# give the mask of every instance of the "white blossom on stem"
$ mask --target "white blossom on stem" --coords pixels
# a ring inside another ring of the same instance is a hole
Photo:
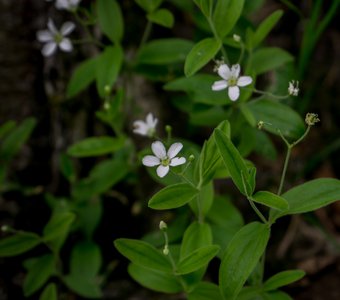
[[[63,10],[74,11],[76,10],[81,0],[56,0],[56,1],[55,5],[57,9]]]
[[[71,22],[66,22],[62,25],[60,30],[57,30],[53,20],[49,19],[47,26],[49,28],[45,30],[41,30],[37,32],[37,40],[45,44],[42,49],[42,54],[46,57],[53,55],[56,51],[58,47],[65,52],[70,52],[74,49],[70,39],[66,37],[68,35],[75,29],[75,24]]]
[[[152,113],[149,113],[147,116],[145,121],[141,120],[138,120],[134,121],[133,125],[134,129],[133,132],[140,135],[146,136],[153,137],[156,131],[156,126],[158,122],[158,119],[154,117]]]
[[[298,96],[299,90],[299,83],[300,82],[296,81],[293,80],[289,82],[289,84],[288,91],[289,95],[294,96]]]
[[[183,157],[175,157],[180,152],[183,147],[182,143],[175,143],[171,145],[167,152],[166,149],[162,142],[156,141],[151,144],[152,151],[155,155],[146,155],[142,160],[143,165],[150,167],[158,166],[156,170],[158,176],[162,178],[169,172],[171,166],[176,166],[184,164],[187,160]]]
[[[240,92],[239,87],[243,87],[248,85],[252,83],[252,78],[249,76],[240,76],[240,64],[232,65],[231,69],[225,64],[221,64],[217,70],[219,76],[223,78],[223,80],[215,81],[212,86],[212,90],[219,91],[228,88],[228,95],[231,101],[235,101],[239,98]]]

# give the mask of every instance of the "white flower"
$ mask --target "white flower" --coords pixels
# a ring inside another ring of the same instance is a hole
[[[78,5],[81,0],[56,0],[56,1],[55,5],[57,9],[64,10],[66,10],[73,11],[77,9]]]
[[[296,81],[293,80],[289,82],[289,84],[288,91],[289,95],[296,96],[298,96],[299,90],[299,83],[300,82]]]
[[[155,133],[156,129],[156,126],[158,122],[158,119],[154,117],[152,113],[149,113],[146,118],[146,121],[138,120],[133,123],[134,130],[133,131],[134,133],[139,134],[145,136],[153,137]]]
[[[171,145],[167,152],[162,142],[158,141],[152,143],[151,147],[153,152],[155,156],[151,155],[145,156],[142,161],[143,165],[150,167],[158,166],[156,171],[158,176],[162,178],[169,172],[170,166],[176,166],[186,163],[186,159],[183,157],[174,157],[179,153],[184,146],[180,143],[175,143]]]
[[[40,42],[47,43],[43,47],[42,54],[47,57],[55,53],[58,46],[62,50],[66,52],[72,51],[73,47],[70,39],[65,37],[73,31],[75,27],[75,24],[71,22],[67,22],[62,25],[60,31],[56,29],[53,21],[50,18],[47,25],[48,29],[46,30],[41,30],[37,32],[37,38]]]
[[[232,65],[231,70],[225,63],[219,66],[217,71],[220,77],[224,79],[214,82],[211,90],[217,91],[222,90],[228,88],[228,93],[229,97],[232,101],[236,101],[239,97],[240,91],[239,87],[243,87],[252,83],[252,78],[249,76],[243,76],[239,77],[240,71],[240,64]]]

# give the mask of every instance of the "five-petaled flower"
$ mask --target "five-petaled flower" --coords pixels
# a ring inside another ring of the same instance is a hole
[[[175,157],[180,152],[183,147],[182,143],[175,143],[171,145],[167,152],[162,142],[156,141],[151,144],[152,151],[155,155],[146,155],[142,160],[143,165],[150,167],[158,166],[156,170],[158,176],[162,178],[169,172],[171,166],[176,166],[184,164],[187,160],[183,157]]]
[[[296,81],[293,80],[289,82],[289,84],[288,91],[289,95],[294,96],[298,96],[299,90],[299,83],[300,82]]]
[[[134,121],[133,125],[134,129],[133,132],[140,135],[152,137],[154,136],[156,130],[156,126],[158,122],[158,119],[154,117],[152,113],[149,113],[146,118],[146,121],[138,120]]]
[[[50,18],[47,25],[48,29],[46,30],[41,30],[37,32],[37,39],[41,42],[46,43],[42,49],[42,54],[47,57],[55,53],[58,46],[62,50],[66,52],[72,51],[73,47],[70,39],[65,37],[73,31],[75,27],[75,24],[71,22],[67,22],[62,25],[60,31],[56,29],[54,22]]]
[[[218,67],[217,71],[219,75],[223,80],[216,81],[212,86],[212,90],[217,91],[222,90],[228,88],[228,93],[230,100],[235,101],[239,98],[240,92],[239,87],[243,87],[248,85],[252,83],[252,78],[249,76],[239,76],[240,72],[240,64],[232,65],[231,70],[226,64],[222,64]]]

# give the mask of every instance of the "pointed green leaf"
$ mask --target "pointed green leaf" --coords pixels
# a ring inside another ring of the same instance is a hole
[[[214,0],[194,0],[195,4],[199,7],[203,14],[207,17],[209,17],[211,13],[214,4]]]
[[[167,9],[159,9],[157,10],[152,12],[147,15],[147,19],[152,22],[159,25],[169,28],[172,28],[174,23],[174,17],[172,13]]]
[[[98,94],[103,98],[105,97],[105,87],[111,87],[116,81],[122,65],[124,57],[123,49],[119,46],[111,46],[105,48],[104,52],[99,56],[96,65],[96,82]]]
[[[12,236],[4,238],[0,240],[0,257],[6,257],[18,255],[27,251],[37,246],[42,241],[39,235],[29,232],[17,232]]]
[[[247,279],[256,266],[266,247],[270,236],[270,229],[267,225],[256,222],[248,224],[238,231],[228,245],[223,257],[222,260],[219,271],[219,282],[222,293],[226,299],[234,300],[241,290]]]
[[[219,50],[221,46],[221,42],[213,38],[207,38],[202,40],[196,44],[194,46],[189,53],[186,59],[184,69],[184,74],[188,77],[193,75],[210,61],[211,61]]]
[[[201,283],[197,284],[193,290],[189,292],[188,296],[188,300],[223,300],[220,290],[218,286],[212,283],[208,282],[199,282]]]
[[[278,135],[278,131],[279,129],[284,136],[294,139],[298,139],[305,131],[305,124],[300,115],[288,106],[277,102],[278,101],[262,100],[252,101],[246,104],[251,112],[254,114],[257,123],[261,121],[269,123],[271,125],[265,125],[264,129],[274,134]]]
[[[289,190],[281,196],[286,199],[289,205],[289,209],[282,212],[271,211],[271,218],[276,219],[282,216],[292,214],[297,214],[309,212],[318,209],[336,201],[340,200],[340,180],[331,178],[319,178],[321,179],[316,179],[297,186]]]
[[[278,273],[266,280],[263,286],[264,291],[268,291],[275,290],[279,288],[287,285],[291,283],[299,280],[304,277],[305,273],[304,271],[300,270],[289,270]]]
[[[27,118],[18,126],[10,132],[2,142],[0,146],[0,156],[3,163],[13,158],[15,154],[19,151],[22,146],[28,139],[37,123],[34,118]]]
[[[125,142],[125,138],[114,138],[107,136],[103,136],[99,137],[92,137],[86,138],[74,144],[68,148],[67,153],[71,156],[78,157],[82,157],[97,156],[112,153],[122,148]]]
[[[0,126],[0,139],[4,137],[6,135],[14,128],[15,128],[16,124],[16,122],[12,120],[10,120],[4,123]]]
[[[186,183],[178,183],[180,184],[175,184],[164,188],[154,195],[149,201],[148,206],[151,208],[160,210],[177,208],[182,206],[189,202],[198,194],[198,190],[192,186]]]
[[[139,64],[147,64],[158,65],[175,63],[184,61],[186,57],[193,45],[191,41],[183,39],[173,38],[163,39],[153,40],[149,42],[142,46],[138,54],[137,60]]]
[[[266,191],[258,191],[251,197],[253,201],[267,206],[278,210],[287,210],[289,206],[287,201],[284,198],[270,192]]]
[[[24,281],[23,288],[24,294],[26,298],[31,295],[42,287],[45,283],[55,272],[55,260],[53,254],[49,254],[40,257],[36,259],[34,264],[30,267]]]
[[[194,251],[182,259],[181,259],[177,265],[177,273],[180,274],[187,274],[195,271],[206,265],[210,262],[210,260],[214,258],[219,251],[220,247],[216,245],[211,245],[209,246],[204,246]]]
[[[247,195],[251,195],[253,191],[254,187],[249,185],[251,180],[251,178],[247,167],[242,157],[235,146],[233,144],[228,136],[223,133],[220,129],[215,129],[214,134],[215,140],[218,150],[221,155],[223,161],[234,183],[242,194]]]
[[[39,300],[57,300],[57,290],[56,285],[55,283],[51,283],[47,285],[41,294],[39,298]]]
[[[181,246],[180,255],[181,259],[187,256],[195,250],[204,246],[208,246],[212,244],[212,233],[209,224],[205,223],[199,223],[195,221],[188,227],[184,234]]]
[[[66,91],[67,98],[71,98],[75,96],[82,91],[92,83],[95,79],[95,75],[96,65],[98,60],[97,57],[86,60],[86,61],[83,62],[74,70],[70,80],[67,86],[67,93]]]
[[[214,25],[217,33],[222,40],[228,33],[232,31],[235,25],[240,17],[241,16],[244,4],[244,0],[218,0],[214,11],[213,20]]]
[[[99,281],[94,278],[85,278],[81,276],[81,274],[72,274],[65,276],[62,277],[63,281],[69,289],[75,292],[81,296],[87,298],[102,298],[102,293],[98,282]]]
[[[128,267],[128,271],[131,277],[143,286],[147,288],[158,292],[169,293],[177,293],[182,292],[183,288],[175,275],[156,271],[148,269],[132,263]]]
[[[258,50],[253,54],[252,58],[252,70],[258,75],[276,69],[281,66],[289,62],[292,62],[294,58],[291,54],[284,50],[280,48],[270,47],[272,48],[262,48]]]
[[[112,42],[116,43],[120,42],[123,36],[124,27],[122,14],[121,9],[119,5],[116,0],[98,0],[96,3],[97,12],[98,20],[99,25],[104,34],[108,36]]]
[[[151,12],[157,9],[163,1],[164,0],[135,0],[136,3],[147,12]]]
[[[145,242],[137,240],[129,239],[125,239],[121,238],[114,241],[114,245],[121,254],[127,258],[133,263],[141,266],[148,269],[169,273],[173,272],[171,263],[161,252],[151,245]]]
[[[259,45],[266,37],[268,34],[277,23],[283,15],[283,11],[282,10],[278,10],[274,12],[264,20],[261,23],[258,27],[254,34],[252,42],[252,46],[255,47]]]

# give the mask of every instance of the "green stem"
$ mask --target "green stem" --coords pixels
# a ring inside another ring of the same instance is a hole
[[[229,65],[229,61],[227,53],[223,45],[223,43],[219,37],[217,33],[214,25],[211,19],[211,17],[208,17],[207,20],[209,24],[213,34],[216,40],[220,41],[221,45],[221,47],[220,49],[222,53],[224,62],[228,65]]]
[[[152,29],[152,22],[150,21],[148,21],[145,28],[141,41],[139,45],[139,49],[141,49],[141,47],[145,44],[149,37]]]
[[[252,92],[259,94],[265,95],[275,99],[281,100],[279,99],[285,99],[289,97],[290,96],[289,94],[285,95],[275,95],[269,92],[258,90],[255,88],[251,90],[254,91]],[[246,88],[244,88],[248,90],[250,89]]]
[[[285,179],[287,169],[291,153],[292,146],[291,148],[290,145],[287,149],[287,151],[286,155],[283,169],[280,182],[279,188],[277,194],[280,195],[281,195]]]
[[[268,221],[267,220],[256,206],[252,199],[249,197],[248,196],[248,200],[251,206],[255,212],[264,224],[268,224]]]

